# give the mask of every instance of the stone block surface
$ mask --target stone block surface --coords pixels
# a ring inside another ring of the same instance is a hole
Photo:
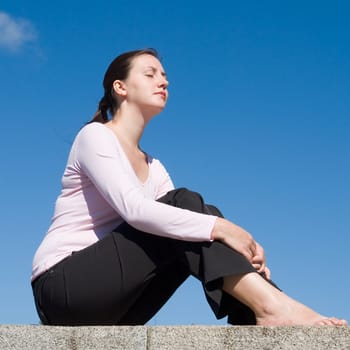
[[[59,350],[63,349],[74,350],[99,350],[103,349],[124,350],[128,349],[137,350],[142,350],[146,349],[147,339],[147,331],[146,327],[134,327],[130,326],[126,327],[66,327],[30,325],[32,326],[7,325],[5,326],[0,326],[0,350]]]
[[[228,349],[247,350],[272,350],[276,349],[281,350],[350,350],[350,327],[260,327],[252,326],[248,327],[218,326],[196,326],[166,327],[153,327],[149,328],[148,341],[148,349],[160,349],[164,350],[177,349],[185,350],[189,349],[224,350]]]
[[[230,349],[247,350],[350,350],[350,327],[331,327],[327,326],[319,327],[266,327],[200,326],[121,326],[66,327],[31,325],[0,325],[0,350],[59,350],[63,349],[74,350],[102,350],[168,350],[172,349],[181,350],[215,350],[226,350]]]

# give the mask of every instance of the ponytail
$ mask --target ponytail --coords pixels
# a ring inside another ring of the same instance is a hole
[[[108,116],[108,110],[109,110],[113,107],[109,105],[108,98],[107,98],[105,94],[100,101],[99,104],[98,109],[89,123],[96,122],[102,123],[103,124],[107,123],[109,119]]]

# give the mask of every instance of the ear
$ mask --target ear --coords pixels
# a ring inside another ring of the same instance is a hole
[[[126,96],[126,91],[125,84],[120,80],[115,80],[113,83],[113,89],[116,94],[120,96]]]

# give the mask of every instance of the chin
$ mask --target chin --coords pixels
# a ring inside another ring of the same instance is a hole
[[[145,110],[144,116],[146,119],[148,121],[162,112],[164,108],[164,106],[162,107],[156,107],[148,108],[146,113],[146,111]]]
[[[153,113],[154,115],[158,114],[164,110],[165,106],[165,104],[161,105],[153,105],[149,107],[149,111]]]

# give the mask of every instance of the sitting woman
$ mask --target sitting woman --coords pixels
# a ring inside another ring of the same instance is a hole
[[[104,95],[92,120],[80,130],[72,146],[62,180],[62,190],[57,200],[51,225],[34,257],[32,275],[32,285],[37,310],[43,324],[56,325],[142,325],[152,318],[177,289],[192,274],[202,283],[206,298],[217,318],[227,317],[230,324],[284,325],[346,325],[347,321],[322,316],[279,290],[270,280],[270,272],[265,263],[264,250],[246,230],[223,218],[217,207],[206,204],[200,195],[183,188],[176,189],[161,162],[140,149],[139,143],[147,123],[165,107],[168,96],[166,75],[154,49],[127,52],[117,57],[108,67],[103,81]]]

